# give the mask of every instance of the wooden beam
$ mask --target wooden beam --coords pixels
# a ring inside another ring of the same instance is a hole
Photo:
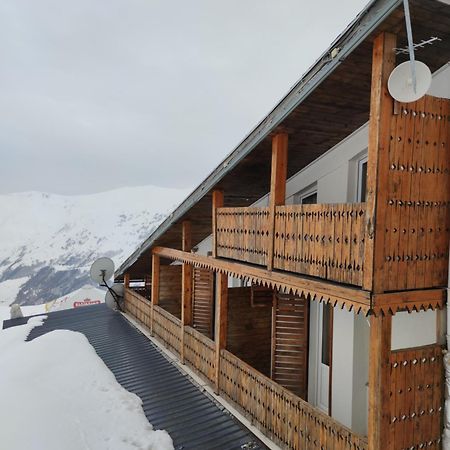
[[[192,321],[192,299],[193,277],[193,266],[183,262],[182,269],[182,297],[181,320],[181,340],[180,359],[182,364],[184,364],[185,336],[185,325],[191,325]],[[182,221],[182,250],[185,252],[190,252],[192,248],[192,242],[191,221]]]
[[[217,252],[216,231],[216,218],[217,220],[216,212],[217,208],[223,207],[224,203],[224,195],[222,190],[213,190],[212,193],[212,256],[215,257],[217,256]]]
[[[125,273],[124,276],[124,286],[125,288],[129,288],[130,279],[130,275],[129,273]]]
[[[441,309],[445,306],[446,300],[446,289],[443,288],[439,289],[415,290],[376,294],[372,294],[372,310],[376,315],[383,314],[394,314],[400,310],[406,310],[410,311],[415,310]]]
[[[392,320],[392,316],[390,315],[376,317],[372,315],[370,318],[370,336],[369,359],[369,406],[368,429],[368,450],[390,449],[390,444],[389,428],[390,422],[390,363]]]
[[[216,354],[215,367],[216,371],[215,376],[215,393],[219,395],[220,387],[220,351],[226,348],[228,318],[227,320],[228,310],[228,275],[225,273],[218,273],[216,276],[216,291],[215,314],[215,334],[214,338],[216,346]]]
[[[154,305],[158,305],[159,301],[159,289],[160,267],[160,257],[152,253],[152,275],[151,298],[151,309],[150,332],[153,337],[153,316],[154,318],[153,309]]]
[[[386,208],[386,191],[389,166],[388,162],[390,139],[390,121],[394,105],[393,99],[388,92],[387,83],[389,76],[395,66],[395,56],[396,36],[389,33],[382,33],[375,38],[373,45],[371,93],[369,132],[367,182],[366,229],[363,288],[369,291],[382,292],[383,282],[377,271],[384,264],[383,257],[384,235],[385,235],[383,214]]]
[[[275,212],[276,206],[284,205],[286,192],[287,165],[288,149],[288,135],[285,133],[278,133],[272,139],[272,150],[271,173],[271,179],[269,201],[269,213],[270,219],[268,244],[269,243],[267,266],[268,270],[272,270],[273,266],[274,241],[275,223]]]
[[[166,258],[183,262],[218,272],[224,272],[236,278],[247,279],[254,283],[266,286],[273,289],[292,291],[296,295],[309,297],[313,300],[320,301],[352,310],[357,313],[361,312],[368,313],[370,309],[370,293],[355,287],[350,287],[331,282],[315,280],[308,277],[275,271],[270,271],[242,263],[223,260],[163,247],[154,247],[153,253]]]

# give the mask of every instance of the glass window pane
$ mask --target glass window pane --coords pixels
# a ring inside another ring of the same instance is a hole
[[[302,198],[301,201],[302,204],[317,204],[317,192],[315,192],[313,193],[308,195]]]
[[[365,202],[367,198],[367,160],[360,165],[360,172],[361,170],[360,179],[360,185],[361,183],[360,190],[360,196],[359,201],[361,202]]]
[[[327,304],[323,304],[322,327],[322,348],[321,363],[330,366],[331,344],[331,306]]]

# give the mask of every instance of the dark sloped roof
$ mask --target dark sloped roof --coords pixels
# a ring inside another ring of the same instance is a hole
[[[170,433],[176,450],[200,449],[211,450],[225,450],[240,449],[243,444],[255,442],[255,450],[268,448],[246,428],[198,387],[164,356],[152,342],[133,326],[120,314],[111,310],[104,305],[97,305],[77,309],[49,313],[43,325],[33,329],[28,339],[30,340],[56,329],[66,329],[83,333],[122,386],[142,398],[144,411],[150,423],[157,429],[164,429]],[[5,321],[3,327],[7,328],[25,323],[28,318]]]

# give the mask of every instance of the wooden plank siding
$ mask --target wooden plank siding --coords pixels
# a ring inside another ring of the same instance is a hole
[[[375,269],[375,276],[378,281],[375,289],[379,292],[442,287],[447,286],[450,230],[450,100],[426,96],[416,102],[405,104],[399,102],[389,116],[391,127],[389,151],[385,169],[388,173],[383,206],[383,215],[377,216],[377,233],[383,233],[385,241],[384,246],[379,249],[381,262]]]
[[[309,331],[309,303],[306,298],[277,294],[275,300],[273,315],[272,331],[273,335],[273,349],[271,365],[271,378],[280,385],[291,391],[298,396],[306,400],[308,387],[307,379],[308,369]]]
[[[228,288],[228,321],[227,344],[226,349],[238,357],[254,367],[258,371],[268,376],[270,375],[271,346],[271,322],[272,302],[263,306],[252,307],[251,302],[251,287]]]
[[[124,311],[129,314],[136,318],[142,324],[149,328],[151,327],[151,304],[149,300],[135,292],[133,289],[126,287],[124,289]]]
[[[193,320],[192,327],[209,338],[213,338],[214,322],[214,273],[210,270],[198,268],[194,268],[193,273]]]
[[[160,265],[159,284],[159,306],[178,318],[181,318],[182,272],[182,265]]]

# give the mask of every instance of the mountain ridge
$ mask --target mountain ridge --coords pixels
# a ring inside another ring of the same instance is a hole
[[[161,223],[174,208],[189,193],[188,189],[163,188],[154,186],[120,188],[95,194],[67,196],[33,191],[0,195],[0,231],[1,235],[0,256],[0,303],[16,303],[26,305],[43,303],[72,292],[89,282],[88,275],[91,263],[100,256],[109,256],[118,265]],[[26,280],[19,285],[11,280]]]

